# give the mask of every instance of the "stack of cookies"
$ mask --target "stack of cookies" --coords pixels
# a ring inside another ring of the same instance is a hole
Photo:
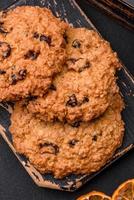
[[[101,38],[95,31],[84,28],[74,28],[56,18],[48,9],[36,7],[22,6],[0,14],[0,91],[0,101],[10,101],[14,102],[14,109],[11,118],[11,124],[10,129],[12,136],[14,146],[17,152],[26,156],[34,167],[42,173],[51,173],[57,178],[62,178],[70,174],[89,174],[98,170],[112,157],[116,150],[122,143],[124,131],[124,124],[121,118],[121,112],[124,106],[123,101],[120,95],[115,76],[116,70],[120,69],[121,65],[115,52],[113,52],[108,42]]]

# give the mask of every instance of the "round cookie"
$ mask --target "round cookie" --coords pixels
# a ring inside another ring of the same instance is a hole
[[[30,98],[33,96],[41,96],[47,91],[51,84],[53,77],[62,70],[62,66],[64,62],[65,58],[65,41],[63,37],[67,25],[54,16],[52,14],[48,9],[38,7],[26,6],[22,6],[9,11],[0,13],[0,78],[0,101],[4,100],[5,101],[16,100],[27,97]]]
[[[84,28],[69,28],[67,32],[65,37],[67,44],[66,48],[67,54],[66,65],[61,73],[56,76],[52,84],[48,93],[41,98],[34,99],[33,101],[29,101],[27,106],[30,112],[31,112],[41,119],[45,121],[52,121],[57,119],[61,121],[66,121],[74,125],[78,124],[79,121],[89,121],[103,114],[109,105],[112,97],[118,90],[116,83],[115,73],[116,69],[120,67],[120,64],[116,54],[112,50],[108,42],[102,39],[96,32],[92,30],[88,30]]]
[[[108,160],[112,157],[116,149],[122,144],[122,140],[124,133],[124,124],[121,118],[121,111],[123,107],[123,102],[120,95],[116,94],[113,99],[112,103],[105,113],[99,118],[91,122],[82,122],[78,128],[60,122],[50,123],[52,122],[46,123],[38,119],[33,117],[31,113],[29,113],[25,106],[22,106],[21,103],[16,105],[11,117],[11,125],[10,130],[12,134],[13,142],[15,148],[17,152],[26,156],[34,167],[42,173],[53,173],[56,178],[61,178],[70,174],[89,174],[98,170],[105,165]]]

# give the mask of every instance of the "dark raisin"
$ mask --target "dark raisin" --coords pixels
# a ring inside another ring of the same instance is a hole
[[[13,29],[13,27],[10,27],[10,33]]]
[[[17,83],[18,81],[22,80],[26,77],[27,71],[26,69],[21,69],[20,71],[15,74],[15,73],[10,76],[11,81],[11,85],[13,85]],[[13,70],[14,70],[14,69],[13,68]]]
[[[56,90],[56,86],[52,84],[51,84],[49,88],[51,90],[57,91]]]
[[[71,139],[68,143],[70,147],[74,147],[78,141],[79,140],[74,139],[72,141]]]
[[[54,115],[53,120],[54,123],[60,121],[57,119],[59,118],[55,116]]]
[[[38,52],[40,51],[36,52],[33,50],[29,50],[24,56],[25,59],[29,59],[33,60],[37,59],[38,55],[39,57],[40,52]]]
[[[80,59],[73,58],[71,58],[66,61],[73,63],[74,64]]]
[[[38,39],[39,37],[39,35],[36,31],[33,35],[34,38]]]
[[[87,60],[84,66],[84,68],[89,68],[90,66],[90,62]]]
[[[3,34],[8,34],[8,31],[5,30],[3,26],[4,24],[4,22],[0,22],[0,33]]]
[[[1,34],[5,34],[5,35],[9,33],[8,31],[4,30],[3,26],[3,22],[1,22],[0,25],[0,32]]]
[[[40,37],[40,41],[43,41],[46,42],[50,47],[51,43],[51,37],[49,36],[41,35]]]
[[[3,57],[4,59],[10,56],[11,52],[11,49],[9,45],[8,44],[8,49],[7,50],[3,52]]]
[[[8,34],[7,30],[6,32],[1,26],[0,29],[0,33],[4,34]]]
[[[83,103],[89,102],[89,99],[86,95],[83,99]]]
[[[79,40],[77,40],[77,39],[72,42],[72,47],[76,48],[80,48],[81,44]]]
[[[37,99],[37,96],[32,96],[30,93],[29,96],[26,97],[26,99],[29,103],[29,101],[33,101]]]
[[[16,75],[17,74],[12,74],[11,77],[11,85],[15,85],[16,84],[18,79]]]
[[[7,73],[6,72],[5,70],[1,70],[0,68],[0,75]]]
[[[5,22],[0,21],[0,25],[1,27],[4,23]]]
[[[89,102],[89,98],[86,96],[85,96],[82,101],[81,100],[78,104],[80,107],[81,105],[86,103]]]
[[[78,72],[81,72],[86,69],[90,67],[90,62],[87,60],[85,64],[85,65],[80,68],[79,68]]]
[[[44,143],[39,145],[40,148],[42,148],[46,147],[46,149],[45,153],[55,154],[55,156],[58,152],[59,154],[59,147],[55,144],[51,142],[46,142]],[[49,148],[50,146],[50,149],[47,150],[47,146]]]
[[[97,141],[97,135],[94,135],[92,139],[93,141]]]
[[[7,16],[8,10],[9,9],[6,9],[2,11],[2,17],[5,18]]]
[[[26,69],[22,69],[18,72],[19,78],[19,80],[22,80],[26,77],[27,71]]]
[[[78,102],[77,103],[77,99],[75,95],[76,94],[74,94],[70,96],[68,101],[66,102],[66,106],[70,106],[73,107],[77,106]]]
[[[74,122],[70,125],[73,127],[77,127],[76,128],[80,126],[81,121],[79,120]]]
[[[66,43],[68,43],[68,38],[66,32],[63,34],[63,37]]]
[[[5,59],[10,56],[11,52],[11,48],[9,44],[5,42],[0,42],[0,53],[2,58]]]

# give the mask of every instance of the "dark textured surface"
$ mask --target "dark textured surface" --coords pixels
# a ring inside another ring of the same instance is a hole
[[[35,186],[30,178],[26,173],[21,166],[2,139],[0,138],[1,143],[0,144],[1,149],[0,158],[0,172],[1,176],[0,181],[0,200],[22,200],[22,199],[26,200],[31,199],[35,200],[37,199],[41,200],[45,199],[46,200],[51,199],[49,200],[60,199],[58,200],[74,199],[78,196],[93,189],[100,189],[108,194],[112,193],[113,190],[119,183],[128,178],[132,178],[134,174],[133,165],[134,161],[133,157],[134,151],[131,152],[123,158],[102,173],[94,179],[88,184],[87,184],[77,192],[71,194],[63,192],[57,191],[51,191],[47,189],[42,189]],[[131,43],[134,42],[134,38],[133,34],[121,27],[117,24],[111,20],[101,14],[91,7],[87,9],[87,5],[82,7],[86,8],[89,16],[94,20],[95,20],[94,24],[98,27],[104,37],[106,33],[107,40],[111,41],[117,51],[122,49],[122,47],[128,48],[132,49],[126,53],[132,57],[134,50],[134,45]],[[124,47],[120,38],[121,37],[116,38],[113,33],[117,32],[121,35],[125,33],[125,37],[123,40]],[[128,59],[128,56],[125,57],[126,51],[121,55],[124,55],[124,60],[127,60],[128,65],[134,60],[132,59]],[[131,71],[133,71],[133,68],[126,65]],[[129,43],[125,41],[128,39]],[[6,1],[2,2],[6,4]],[[111,29],[108,28],[111,27]],[[82,0],[81,3],[82,5]]]
[[[125,3],[126,3],[131,6],[134,7],[134,1],[132,0],[121,0]]]
[[[133,30],[134,28],[134,1],[133,4],[130,4],[130,0],[128,5],[128,1],[124,0],[125,1],[115,0],[98,0],[100,1],[96,0],[87,0],[85,1],[89,1],[89,3],[91,3],[102,10],[109,15],[113,17],[119,21],[121,21],[119,22],[124,24],[122,25],[126,25],[126,27]]]

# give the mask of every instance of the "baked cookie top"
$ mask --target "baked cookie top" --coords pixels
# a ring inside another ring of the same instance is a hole
[[[116,69],[120,67],[120,64],[116,54],[112,50],[108,42],[101,38],[95,31],[82,28],[69,28],[66,33],[66,37],[65,38],[67,43],[66,48],[67,53],[66,64],[62,72],[56,76],[52,84],[48,93],[44,97],[35,99],[28,103],[28,110],[38,117],[45,121],[52,121],[58,119],[61,121],[67,121],[75,126],[80,121],[88,121],[99,116],[106,110],[110,103],[113,95],[115,93],[118,91],[118,87],[116,85],[115,77],[115,73]]]
[[[0,101],[16,100],[27,97],[36,96],[42,96],[48,89],[51,83],[52,79],[54,75],[62,70],[62,66],[64,62],[65,56],[65,41],[63,37],[67,25],[54,16],[52,14],[48,9],[38,7],[22,6],[9,11],[0,13]]]
[[[123,102],[120,95],[116,94],[106,112],[100,117],[96,119],[91,122],[84,122],[77,128],[60,122],[50,123],[46,123],[38,119],[33,117],[31,113],[28,112],[27,108],[21,105],[21,103],[16,104],[13,113],[11,117],[11,125],[10,130],[12,134],[13,143],[17,152],[26,156],[36,169],[43,173],[47,173],[52,172],[56,178],[61,178],[67,175],[72,174],[89,174],[98,170],[105,165],[107,161],[111,158],[117,148],[121,145],[124,131],[124,124],[121,118],[121,111],[123,107]]]

